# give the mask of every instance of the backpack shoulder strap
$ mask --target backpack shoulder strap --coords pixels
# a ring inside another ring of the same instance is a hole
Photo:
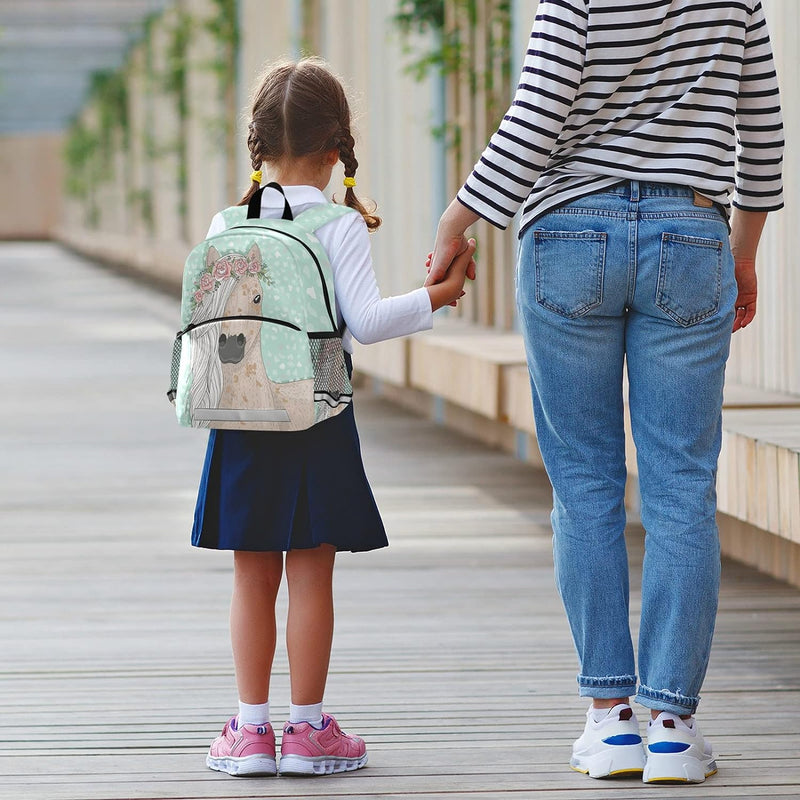
[[[225,209],[220,212],[224,221],[226,230],[245,221],[247,218],[248,206],[234,206]]]
[[[311,234],[328,222],[349,213],[359,213],[354,209],[352,209],[347,206],[331,203],[327,203],[317,205],[299,214],[294,220],[295,224]]]

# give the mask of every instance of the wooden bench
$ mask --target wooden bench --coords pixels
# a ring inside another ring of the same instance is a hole
[[[764,397],[764,405],[726,408],[723,414],[723,442],[718,475],[718,498],[721,539],[725,553],[774,576],[800,586],[800,401],[791,397],[773,397],[770,405]]]

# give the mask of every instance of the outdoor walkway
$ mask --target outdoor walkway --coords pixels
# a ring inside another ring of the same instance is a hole
[[[227,633],[230,554],[195,551],[187,542],[204,445],[203,433],[179,428],[165,396],[177,303],[46,244],[0,244],[0,380],[2,384],[0,443],[0,798],[35,800],[121,800],[131,798],[406,798],[527,799],[800,797],[800,592],[730,563],[725,564],[720,620],[700,718],[719,755],[720,773],[700,787],[645,787],[637,781],[597,782],[567,769],[570,744],[582,728],[586,703],[575,696],[576,661],[552,578],[548,485],[542,473],[368,396],[356,401],[365,459],[393,546],[382,552],[341,555],[336,579],[337,626],[326,707],[369,744],[370,765],[357,774],[313,779],[234,779],[205,769],[204,751],[236,704]],[[271,697],[274,720],[280,727],[288,702],[287,666],[280,653]],[[631,528],[635,582],[641,555],[641,531]]]

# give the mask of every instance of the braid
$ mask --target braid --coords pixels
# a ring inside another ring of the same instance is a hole
[[[337,141],[339,157],[344,167],[344,176],[350,178],[354,178],[358,167],[358,161],[354,153],[355,141],[348,127],[343,127]],[[362,214],[370,232],[375,230],[381,225],[381,219],[367,210],[357,197],[352,187],[347,187],[345,194],[345,205],[358,211]]]
[[[354,151],[355,142],[353,137],[349,130],[344,130],[338,138],[337,143],[340,159],[343,164],[346,177],[355,177],[355,173],[358,167],[358,163]]]
[[[251,122],[249,125],[249,130],[247,142],[251,157],[251,162],[254,171],[260,170],[263,159],[261,143],[255,128],[255,125]]]
[[[250,153],[253,171],[260,171],[264,160],[262,145],[257,133],[254,123],[250,122],[248,128],[248,135],[247,142]],[[253,180],[238,205],[245,205],[249,202],[251,198],[260,187],[260,182]]]

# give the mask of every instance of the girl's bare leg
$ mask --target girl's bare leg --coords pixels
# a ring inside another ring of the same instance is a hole
[[[289,658],[291,686],[291,702],[296,705],[310,705],[322,702],[327,678],[332,641],[334,621],[332,579],[336,547],[324,544],[316,548],[289,551],[286,556],[286,570],[289,594],[289,605],[287,625],[287,649]]]
[[[238,551],[234,553],[234,585],[230,618],[231,637],[239,699],[246,704],[262,704],[268,702],[271,671],[276,644],[275,602],[282,575],[284,555],[280,552],[260,552]]]

